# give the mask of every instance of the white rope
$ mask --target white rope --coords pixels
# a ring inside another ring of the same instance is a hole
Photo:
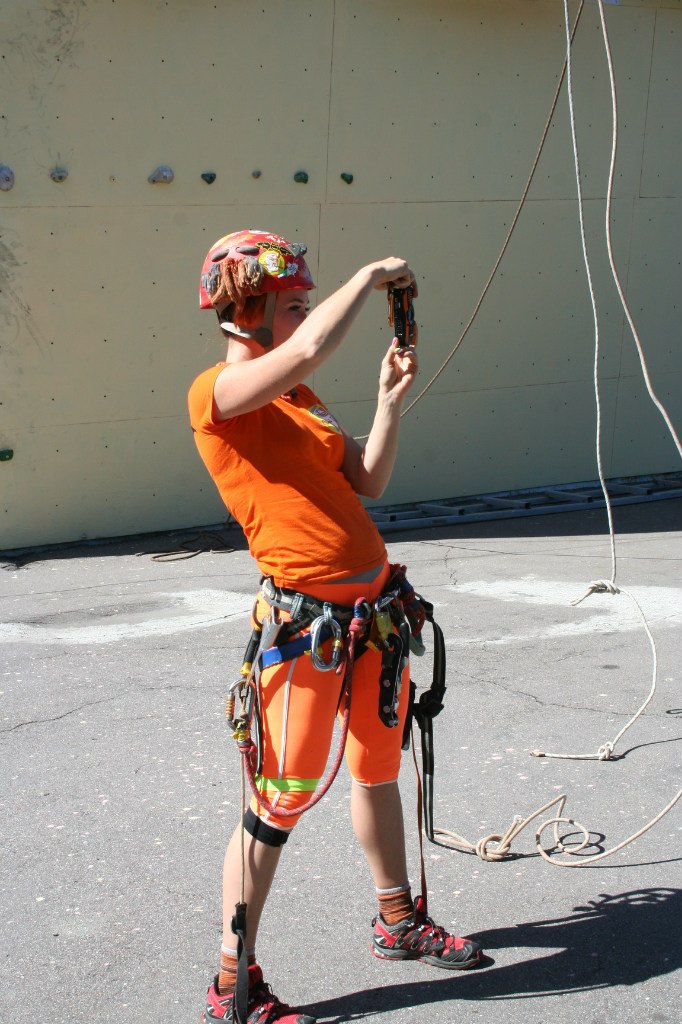
[[[652,651],[652,681],[648,696],[638,710],[614,738],[601,745],[595,755],[558,754],[536,751],[531,752],[533,756],[578,760],[610,760],[617,744],[625,733],[637,720],[654,697],[657,680],[657,655],[656,646],[643,610],[633,595],[616,587],[616,550],[612,508],[602,469],[601,444],[601,410],[598,369],[599,361],[599,324],[585,235],[583,204],[573,98],[570,24],[567,0],[563,0],[567,51],[567,88],[577,187],[580,230],[583,255],[593,312],[595,337],[594,384],[597,413],[596,452],[599,477],[608,515],[612,571],[611,580],[594,580],[583,596],[572,602],[575,606],[594,593],[624,594],[631,600],[639,612]],[[681,455],[682,451],[679,440],[665,411],[653,393],[640,341],[625,301],[613,258],[610,231],[610,214],[617,143],[617,101],[611,53],[607,33],[602,0],[598,0],[598,4],[609,71],[612,106],[612,148],[606,200],[606,233],[611,269],[640,357],[642,369],[649,393],[668,424]],[[563,802],[557,817],[544,822],[536,834],[536,847],[546,861],[562,867],[577,867],[603,859],[617,852],[643,834],[672,809],[682,795],[681,789],[670,803],[639,831],[614,847],[597,855],[576,861],[558,860],[540,846],[542,833],[550,824],[555,826],[555,846],[574,856],[582,851],[589,841],[589,835],[583,826],[578,826],[583,833],[583,841],[576,847],[567,850],[556,838],[559,823],[576,824],[573,820],[561,817]]]
[[[511,857],[511,844],[529,824],[557,804],[557,815],[543,822],[538,829],[535,836],[536,847],[542,858],[557,867],[582,867],[613,855],[643,835],[677,804],[682,797],[682,788],[657,815],[636,832],[613,847],[598,854],[570,861],[557,860],[552,851],[557,849],[574,857],[590,845],[590,831],[574,819],[563,816],[567,795],[562,794],[552,799],[525,818],[517,815],[504,834],[493,833],[473,843],[455,833],[442,829],[434,829],[434,834],[439,840],[439,844],[449,848],[477,855],[480,859],[489,862],[501,861]],[[559,834],[559,827],[562,823],[582,833],[582,839],[576,844],[567,845],[566,836],[562,839]],[[548,850],[541,845],[542,834],[550,826],[554,826],[554,846]]]
[[[512,842],[528,824],[558,804],[556,816],[543,822],[535,834],[536,849],[544,859],[555,866],[573,868],[589,865],[613,855],[644,834],[675,806],[682,797],[680,789],[672,800],[642,828],[615,846],[593,856],[576,858],[590,843],[590,833],[583,825],[563,815],[566,799],[565,793],[553,799],[525,818],[516,815],[512,824],[504,833],[494,833],[473,844],[455,833],[440,829],[433,829],[443,845],[475,854],[487,861],[503,860],[510,856]],[[571,602],[575,607],[594,593],[624,594],[633,602],[639,612],[652,652],[652,681],[648,696],[638,710],[613,739],[601,745],[596,754],[557,754],[536,750],[531,752],[532,756],[577,760],[610,760],[617,744],[625,733],[637,720],[654,697],[657,680],[657,653],[655,643],[642,608],[632,594],[616,586],[617,561],[612,508],[603,473],[601,450],[601,407],[599,387],[599,321],[586,242],[582,190],[573,98],[571,45],[573,36],[570,29],[568,0],[563,0],[566,43],[566,79],[578,198],[579,219],[582,250],[593,314],[595,345],[594,368],[594,387],[597,416],[596,439],[596,453],[599,478],[608,515],[612,573],[610,580],[596,580],[591,583],[583,596]],[[598,0],[611,84],[612,110],[612,151],[607,193],[606,234],[612,272],[640,357],[643,374],[650,396],[661,412],[682,456],[682,447],[667,414],[653,392],[641,344],[622,292],[613,257],[610,233],[610,213],[617,142],[617,104],[612,62],[603,9],[603,0]],[[583,834],[578,844],[566,845],[559,835],[559,825],[567,825]],[[551,825],[554,831],[554,846],[548,851],[541,846],[543,832]],[[553,855],[556,850],[566,853],[575,859],[562,861]]]
[[[594,364],[593,369],[596,410],[596,454],[599,479],[606,505],[610,537],[612,576],[612,582],[615,587],[616,571],[616,555],[612,509],[604,477],[601,450],[601,402],[599,388],[599,320],[585,233],[584,208],[573,96],[572,71],[572,52],[568,0],[563,0],[566,38],[567,90],[577,192],[580,234],[584,263],[593,315],[594,333]],[[616,125],[614,120],[613,130],[614,139],[616,132]]]
[[[614,587],[610,581],[599,580],[591,583],[587,591],[582,597],[571,602],[573,606],[577,605],[594,593],[607,593],[617,594],[621,593],[630,599],[639,612],[650,646],[652,654],[652,681],[648,696],[639,709],[613,739],[601,745],[596,754],[553,754],[538,750],[531,751],[531,756],[561,759],[582,760],[610,760],[617,744],[627,730],[631,727],[644,711],[655,695],[657,682],[657,649],[646,618],[640,605],[634,596],[630,592]]]
[[[607,192],[605,225],[607,246],[610,266],[622,307],[627,319],[637,350],[644,379],[650,398],[661,414],[675,443],[678,452],[682,458],[682,445],[666,410],[654,392],[651,382],[642,344],[624,295],[614,259],[611,238],[611,207],[617,144],[617,97],[611,50],[602,0],[598,1],[599,10],[610,81],[612,103],[613,135],[611,158]]]
[[[550,819],[544,823],[536,833],[536,846],[540,854],[546,861],[555,866],[573,868],[585,866],[606,858],[618,852],[644,834],[650,829],[673,808],[682,797],[682,788],[665,807],[652,819],[644,826],[632,835],[612,848],[593,856],[582,858],[573,861],[559,860],[541,846],[541,834],[550,824],[557,828],[559,823],[566,823],[578,828],[584,833],[584,840],[576,847],[567,848],[562,842],[554,844],[562,850],[575,856],[588,845],[589,837],[584,828],[571,819],[565,818]]]
[[[532,755],[561,759],[586,759],[607,760],[611,758],[617,742],[639,717],[655,695],[657,676],[657,655],[655,643],[643,611],[633,595],[619,589],[616,585],[616,550],[612,508],[602,469],[601,440],[601,410],[598,369],[599,357],[599,330],[598,317],[585,235],[582,192],[573,99],[570,24],[568,9],[568,0],[563,0],[567,51],[567,87],[578,196],[579,219],[583,254],[593,312],[595,336],[594,387],[597,413],[596,453],[599,476],[608,516],[612,571],[611,579],[593,581],[583,596],[571,603],[576,606],[594,593],[626,594],[638,610],[652,650],[653,666],[653,678],[649,695],[641,707],[614,740],[601,745],[596,754],[579,755],[575,754],[561,754],[533,751]],[[607,212],[606,220],[609,254],[612,270],[626,314],[627,309],[615,266],[610,240],[610,214],[617,143],[617,126],[618,118],[615,80],[603,9],[603,0],[598,0],[608,64],[612,105],[612,143],[606,202]],[[637,348],[641,353],[641,344],[635,330]],[[646,380],[648,376],[644,361],[642,367]]]

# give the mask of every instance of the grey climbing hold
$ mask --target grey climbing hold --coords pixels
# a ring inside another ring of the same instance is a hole
[[[57,183],[60,183],[66,180],[68,176],[68,170],[61,166],[55,166],[50,170],[49,175],[52,180]]]
[[[207,171],[202,173],[201,177],[203,181],[210,185],[216,180],[216,173]]]
[[[309,176],[307,172],[303,170],[298,170],[294,175],[294,181],[298,183],[302,183],[304,184],[308,182]]]
[[[159,183],[164,184],[170,184],[174,179],[174,173],[170,167],[166,165],[160,165],[149,175],[148,179],[149,183],[155,184]]]
[[[345,183],[350,184],[353,182],[354,178],[353,174],[348,172],[342,172],[340,175],[341,178]]]
[[[15,180],[14,172],[8,165],[0,164],[0,190],[7,191],[11,190],[14,186]]]

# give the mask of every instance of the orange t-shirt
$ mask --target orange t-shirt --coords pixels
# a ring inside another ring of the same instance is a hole
[[[213,391],[215,380],[226,364],[222,363],[202,373],[191,386],[188,397],[190,417],[197,448],[230,513],[242,526],[251,552],[263,574],[273,576],[276,585],[294,587],[351,576],[383,564],[387,551],[380,534],[342,471],[344,437],[337,421],[309,388],[298,384],[294,396],[282,396],[254,411],[220,422],[214,419]]]

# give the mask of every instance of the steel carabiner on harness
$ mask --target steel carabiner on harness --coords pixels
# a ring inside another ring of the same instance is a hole
[[[282,626],[273,608],[261,623],[256,620],[256,605],[252,614],[254,623],[251,636],[247,645],[239,678],[229,686],[226,703],[226,716],[229,726],[233,732],[233,738],[242,743],[249,737],[256,704],[256,689],[253,680],[259,678],[259,660],[264,649],[274,643]],[[239,700],[239,712],[235,714],[237,700]]]
[[[228,687],[228,694],[226,704],[226,716],[228,724],[233,731],[233,738],[240,742],[245,740],[250,734],[251,725],[253,718],[255,703],[255,688],[251,677],[247,678],[241,676]],[[237,699],[239,702],[239,711],[235,715]]]
[[[332,617],[332,605],[326,601],[323,605],[323,614],[317,617],[310,626],[311,650],[312,665],[319,671],[325,672],[334,670],[339,666],[344,647],[341,625]],[[326,662],[320,652],[321,648],[322,632],[324,628],[333,637],[331,657],[330,661]]]

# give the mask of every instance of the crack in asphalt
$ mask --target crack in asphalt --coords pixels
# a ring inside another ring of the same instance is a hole
[[[541,707],[545,707],[558,708],[566,710],[591,712],[601,715],[611,715],[615,717],[627,718],[631,716],[631,712],[620,712],[610,709],[596,708],[588,706],[578,705],[566,705],[556,702],[544,700],[534,694],[505,686],[498,682],[487,679],[480,682],[496,687],[512,695],[525,697],[534,701]],[[648,717],[655,717],[650,714]]]
[[[71,715],[79,712],[86,708],[95,706],[118,699],[125,695],[128,691],[123,692],[97,701],[90,701],[71,709],[51,718],[28,720],[24,722],[17,723],[9,728],[4,729],[0,729],[0,734],[6,734],[31,725],[46,724],[56,722]]]
[[[469,553],[473,552],[484,555],[520,557],[528,559],[530,555],[526,548],[518,550],[501,548],[490,548],[483,546],[462,544],[464,543],[450,544],[442,541],[427,540],[420,542],[425,545],[445,549],[455,556],[458,552]],[[619,561],[627,560],[648,562],[653,561],[669,563],[682,561],[680,558],[660,555],[640,555],[621,553],[619,557]],[[574,559],[591,559],[595,558],[595,552],[575,552],[562,549],[547,549],[542,551],[543,555]]]

